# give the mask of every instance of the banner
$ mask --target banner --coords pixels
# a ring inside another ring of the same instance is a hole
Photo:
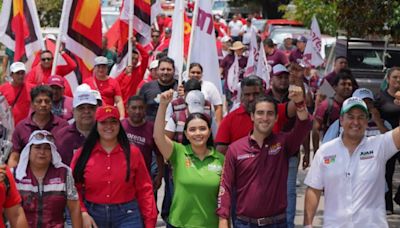
[[[102,34],[101,11],[101,4],[100,0],[65,0],[64,2],[65,6],[61,18],[63,31],[61,31],[65,39],[66,48],[80,58],[85,61],[85,65],[90,69],[92,69],[94,65],[94,59],[102,53]]]
[[[321,49],[321,35],[317,20],[315,16],[313,16],[311,27],[310,37],[307,41],[306,47],[303,56],[303,62],[306,66],[311,67],[317,67],[323,64],[324,62],[323,58],[322,58],[320,53]]]
[[[175,70],[180,82],[181,82],[183,68],[184,62],[184,41],[183,43],[184,37],[184,13],[185,9],[184,4],[184,0],[175,0],[175,6],[174,11],[172,19],[172,33],[169,45],[168,52],[168,57],[172,58],[175,62]]]
[[[44,45],[40,28],[40,25],[36,7],[34,0],[4,0],[0,16],[2,18],[0,21],[0,42],[4,44],[8,48],[14,51],[14,61],[22,61],[24,57],[28,58],[34,55],[38,50],[44,49]]]
[[[201,64],[203,68],[203,80],[211,82],[215,85],[221,96],[222,94],[222,89],[220,76],[219,71],[219,65],[218,56],[214,26],[212,15],[212,0],[204,0],[202,1],[197,1],[198,6],[195,6],[195,9],[199,11],[193,15],[197,15],[197,18],[195,20],[196,23],[193,27],[193,37],[191,41],[190,60],[191,63],[195,62]]]

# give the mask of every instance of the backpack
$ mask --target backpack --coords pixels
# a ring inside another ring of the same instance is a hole
[[[331,123],[331,119],[330,118],[333,107],[334,100],[333,97],[329,97],[328,100],[328,105],[327,109],[324,114],[323,119],[323,123],[322,121],[323,127],[322,127],[324,134],[327,131]]]

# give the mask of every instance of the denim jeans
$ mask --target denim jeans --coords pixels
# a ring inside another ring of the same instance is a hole
[[[264,226],[259,226],[256,224],[246,222],[236,218],[234,228],[256,228],[260,227],[267,228],[286,228],[288,227],[286,223],[286,222],[281,223],[277,224],[266,225]]]
[[[294,228],[294,221],[296,213],[296,182],[298,170],[298,166],[299,160],[298,156],[293,156],[289,158],[289,166],[287,184],[287,207],[286,211],[287,225],[288,228]]]
[[[138,206],[137,202],[135,200],[130,202],[121,204],[98,204],[92,203],[85,201],[85,205],[87,209],[89,214],[94,220],[98,227],[107,228],[140,228],[144,227],[141,216]]]

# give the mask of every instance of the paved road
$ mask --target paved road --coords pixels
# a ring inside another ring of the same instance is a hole
[[[304,201],[305,185],[301,184],[297,189],[297,206],[295,222],[297,228],[303,227]],[[395,204],[394,214],[387,217],[389,224],[390,228],[400,228],[400,206]],[[314,220],[314,227],[322,227],[323,219],[323,198],[321,198],[319,206],[316,217]],[[396,187],[400,185],[400,167],[397,163],[396,172],[394,176],[394,182],[393,186]],[[300,183],[303,183],[307,171],[299,170],[298,177]],[[158,203],[158,208],[161,208],[162,199],[163,195],[163,185],[158,194],[158,199],[160,199]],[[160,216],[157,223],[157,227],[166,227]],[[394,193],[396,190],[394,187]]]

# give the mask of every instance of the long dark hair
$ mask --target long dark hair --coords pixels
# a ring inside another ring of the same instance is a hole
[[[100,138],[100,136],[97,130],[97,122],[96,122],[85,141],[82,148],[82,151],[78,159],[73,172],[73,176],[76,183],[84,183],[84,170],[89,159],[91,155],[93,149]],[[130,144],[127,136],[120,122],[120,129],[117,136],[118,142],[123,149],[127,164],[126,176],[125,181],[128,182],[130,177]]]
[[[191,113],[188,117],[185,123],[184,128],[184,133],[187,129],[188,124],[191,120],[196,119],[201,119],[205,121],[206,121],[208,127],[211,133],[208,139],[206,144],[208,148],[214,146],[213,136],[211,130],[211,119],[206,115],[202,113]],[[182,143],[184,145],[189,145],[190,143],[185,134],[183,134],[183,138]]]

